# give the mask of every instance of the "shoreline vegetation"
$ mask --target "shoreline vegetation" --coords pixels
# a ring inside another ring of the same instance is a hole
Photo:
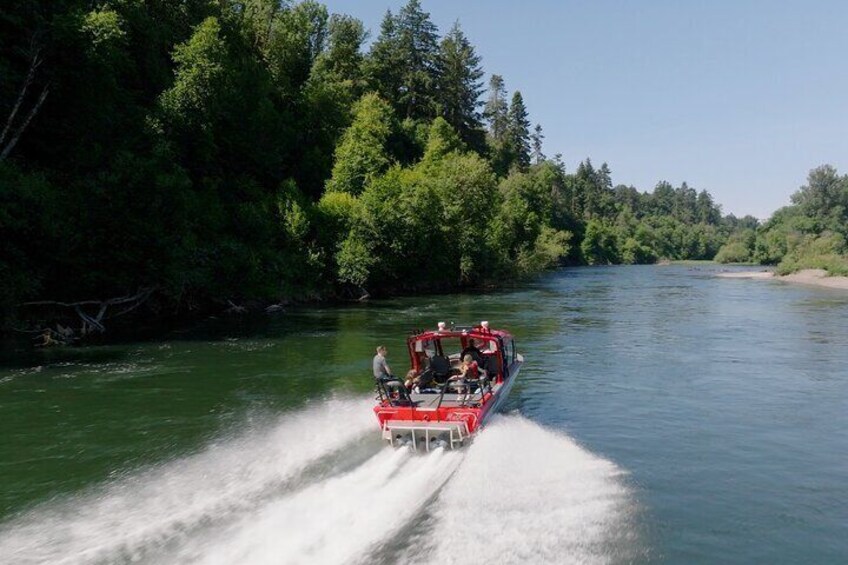
[[[836,169],[828,164],[811,170],[806,183],[791,198],[792,204],[777,210],[765,223],[736,231],[716,255],[715,260],[720,263],[751,263],[774,266],[777,275],[782,276],[808,271],[825,271],[832,276],[848,276],[848,175],[839,175]],[[812,277],[807,275],[801,278],[808,280]]]
[[[397,13],[387,12],[379,30],[369,31],[351,15],[331,14],[319,2],[203,1],[180,3],[115,2],[92,7],[91,2],[41,0],[0,7],[0,127],[0,332],[14,329],[59,342],[76,341],[134,321],[282,309],[288,303],[491,288],[563,265],[638,264],[683,260],[751,261],[790,269],[812,266],[848,273],[845,251],[846,180],[829,167],[816,169],[796,200],[763,225],[755,218],[725,215],[708,191],[661,181],[649,192],[613,182],[610,165],[585,159],[568,172],[560,155],[545,156],[543,126],[532,123],[521,91],[508,92],[504,76],[484,73],[481,58],[458,23],[442,34],[418,0],[409,0]]]
[[[782,282],[842,290],[848,290],[848,276],[829,275],[828,271],[821,269],[804,269],[790,274],[781,275],[772,270],[728,272],[719,273],[715,276],[721,278],[763,280],[776,280]]]

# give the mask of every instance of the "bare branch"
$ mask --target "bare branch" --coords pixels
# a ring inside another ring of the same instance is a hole
[[[33,118],[37,113],[47,97],[49,93],[49,86],[45,86],[40,95],[38,100],[34,106],[33,106],[24,122],[17,128],[14,135],[0,154],[0,161],[4,160],[15,146],[23,132],[24,132]]]
[[[46,301],[36,301],[20,303],[19,306],[57,306],[71,308],[87,305],[98,305],[102,303],[102,301],[92,300],[69,303],[57,301],[44,300]]]
[[[33,53],[27,73],[16,100],[8,117],[4,128],[0,136],[0,145],[4,142],[26,95],[27,91],[33,80],[37,69],[41,65],[41,60],[39,56],[40,49],[36,48]]]
[[[103,300],[90,300],[74,302],[49,301],[39,301],[20,303],[21,307],[50,306],[73,309],[82,323],[80,331],[84,336],[92,331],[105,332],[105,320],[123,315],[137,308],[147,301],[156,289],[156,287],[150,287],[139,290],[136,294]],[[124,306],[118,312],[110,315],[109,309],[116,306]],[[96,307],[97,313],[93,315],[86,311],[86,307]]]

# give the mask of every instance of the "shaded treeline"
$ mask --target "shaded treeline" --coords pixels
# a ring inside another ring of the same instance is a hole
[[[776,211],[769,220],[759,226],[753,225],[734,233],[716,256],[716,260],[722,262],[752,262],[768,265],[777,265],[778,274],[786,274],[805,268],[826,269],[830,274],[848,276],[848,181],[848,176],[838,174],[837,170],[829,165],[824,165],[810,171],[807,181],[791,198],[792,204]]]
[[[28,301],[53,301],[61,309],[86,301],[143,297],[161,313],[314,297],[433,290],[484,284],[532,274],[561,263],[644,263],[662,259],[711,258],[740,221],[724,217],[707,192],[660,182],[651,194],[612,184],[610,168],[584,161],[574,173],[567,173],[559,156],[544,156],[542,126],[532,127],[521,92],[508,93],[503,77],[491,75],[486,89],[480,57],[457,23],[442,36],[417,0],[386,17],[369,47],[363,23],[311,1],[294,3],[265,0],[114,0],[107,2],[41,0],[0,6],[0,290],[0,307],[6,320],[44,305],[18,307]]]

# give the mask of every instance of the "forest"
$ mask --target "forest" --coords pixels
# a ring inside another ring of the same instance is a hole
[[[574,171],[566,171],[561,155],[545,156],[543,126],[531,123],[522,93],[496,73],[485,74],[480,56],[458,23],[442,33],[418,0],[385,15],[379,30],[369,31],[354,17],[332,13],[314,0],[295,3],[276,0],[108,1],[40,0],[0,6],[0,292],[2,326],[80,316],[84,331],[102,330],[107,318],[132,311],[158,316],[227,309],[236,311],[295,301],[490,287],[564,264],[652,263],[662,259],[703,259],[791,261],[799,248],[844,247],[844,229],[796,242],[787,234],[801,225],[831,230],[831,216],[808,218],[829,206],[817,188],[799,193],[796,206],[782,210],[764,227],[751,217],[724,216],[708,191],[661,181],[649,192],[613,182],[610,166],[584,159]],[[822,181],[846,183],[826,168]]]
[[[776,211],[769,220],[759,226],[746,226],[732,234],[715,258],[719,262],[725,263],[742,262],[775,265],[777,274],[787,274],[803,269],[823,269],[832,275],[848,276],[848,176],[838,174],[837,170],[829,165],[824,165],[810,171],[807,181],[791,198],[792,204]]]

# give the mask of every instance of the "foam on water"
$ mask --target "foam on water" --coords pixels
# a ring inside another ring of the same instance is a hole
[[[611,463],[589,453],[565,435],[551,432],[519,416],[500,417],[465,450],[416,454],[407,449],[381,448],[368,400],[331,400],[288,416],[277,423],[210,446],[205,451],[98,486],[87,493],[45,505],[0,526],[0,555],[14,563],[196,563],[205,565],[254,564],[328,564],[358,562],[481,563],[600,563],[633,558],[620,548],[634,546],[627,518],[633,506],[619,470]]]
[[[330,400],[281,419],[278,423],[210,446],[201,453],[167,463],[97,487],[89,492],[44,505],[0,526],[0,555],[14,563],[60,563],[67,564],[137,560],[143,556],[146,548],[162,546],[194,534],[198,528],[248,512],[287,481],[291,481],[316,461],[353,443],[376,427],[368,401]]]
[[[216,536],[218,543],[197,542],[188,555],[181,555],[178,559],[212,565],[226,565],[234,563],[269,564],[317,564],[368,561],[368,553],[393,540],[394,535],[418,514],[426,503],[454,471],[461,460],[462,453],[446,453],[440,449],[425,456],[414,454],[407,449],[391,450],[386,449],[352,471],[306,488],[269,504],[254,515],[246,517],[228,531]]]
[[[407,560],[423,563],[602,563],[631,560],[639,547],[629,519],[635,507],[623,480],[623,473],[613,464],[588,452],[566,435],[547,430],[521,417],[509,416],[498,419],[476,438],[460,468],[432,506],[431,516],[417,534],[417,540],[408,551]]]

